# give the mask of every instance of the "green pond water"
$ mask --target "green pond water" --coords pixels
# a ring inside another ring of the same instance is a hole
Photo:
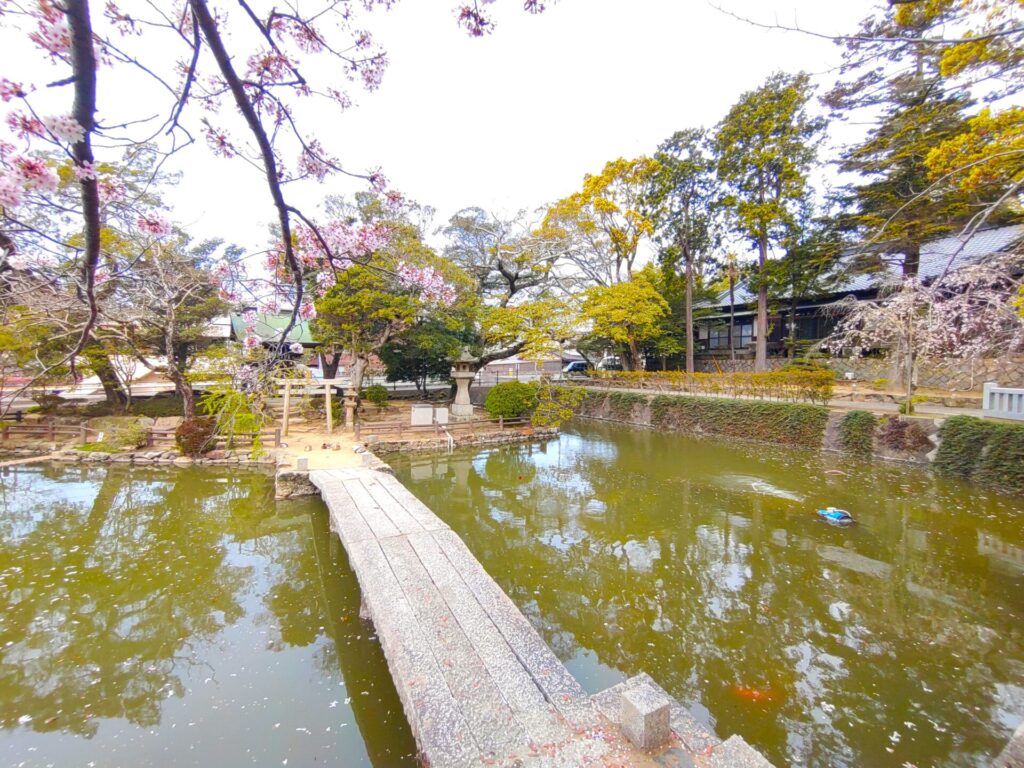
[[[272,478],[259,473],[186,470],[26,467],[0,473],[0,766],[317,766],[401,766],[413,764],[414,745],[373,631],[358,620],[359,590],[319,500],[274,502]]]
[[[738,732],[779,766],[984,766],[1001,750],[1024,715],[1024,500],[945,481],[917,468],[852,463],[843,458],[762,446],[730,444],[610,425],[578,424],[553,442],[394,460],[395,471],[413,492],[452,526],[591,693],[644,670],[723,737]],[[837,529],[817,519],[812,510],[829,505],[848,509],[859,522],[854,528]]]

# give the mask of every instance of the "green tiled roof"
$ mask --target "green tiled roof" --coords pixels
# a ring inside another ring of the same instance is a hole
[[[287,326],[290,314],[276,314],[256,313],[255,334],[265,341],[275,341],[279,338],[280,332]],[[313,338],[308,321],[300,320],[291,330],[286,341],[293,342],[297,341],[305,346],[315,346],[317,343]],[[233,337],[240,340],[246,336],[246,323],[242,314],[231,314],[231,324]]]

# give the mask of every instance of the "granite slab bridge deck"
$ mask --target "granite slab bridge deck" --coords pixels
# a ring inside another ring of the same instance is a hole
[[[308,479],[319,490],[360,585],[365,612],[374,625],[423,762],[432,768],[483,766],[687,766],[714,768],[749,766],[762,768],[770,764],[737,736],[722,743],[643,674],[591,698],[468,549],[462,539],[393,476],[368,468],[311,470]],[[629,685],[649,685],[672,704],[670,741],[658,749],[643,751],[623,736],[621,694]]]

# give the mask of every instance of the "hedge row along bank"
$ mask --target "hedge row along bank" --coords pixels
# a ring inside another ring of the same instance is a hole
[[[1008,424],[988,421],[968,416],[956,416],[948,419],[943,423],[939,433],[941,442],[934,464],[937,470],[943,475],[970,480],[1001,490],[1014,493],[1024,493],[1024,425]]]
[[[840,437],[843,449],[847,453],[865,459],[870,459],[874,452],[874,438],[878,421],[874,414],[861,410],[854,410],[846,413],[840,424]]]
[[[610,387],[649,389],[660,391],[668,390],[687,393],[789,401],[794,402],[827,403],[832,396],[836,373],[830,370],[790,370],[759,373],[728,373],[716,374],[700,373],[688,374],[683,371],[594,371],[589,375]]]
[[[633,423],[660,429],[816,448],[820,447],[829,415],[825,406],[792,403],[665,395],[650,396],[631,392],[597,392],[589,391],[581,406],[580,415]]]

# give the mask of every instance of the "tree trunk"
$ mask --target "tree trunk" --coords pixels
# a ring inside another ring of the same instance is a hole
[[[183,405],[183,417],[185,422],[194,420],[196,415],[194,391],[178,364],[178,358],[176,354],[176,313],[173,304],[169,308],[166,319],[166,327],[164,336],[168,378],[174,383],[177,394],[181,397]]]
[[[787,351],[787,357],[791,360],[795,358],[795,350],[797,339],[796,314],[797,310],[797,299],[795,290],[793,290],[791,298],[789,317],[789,347]]]
[[[768,255],[768,244],[766,235],[759,238],[759,282],[757,312],[757,334],[755,348],[755,372],[764,372],[767,368],[767,332],[768,322],[767,311],[768,291],[767,284],[764,278],[764,271]]]
[[[694,345],[693,322],[693,286],[694,282],[692,258],[687,257],[685,271],[686,290],[685,295],[685,322],[686,344],[686,373],[691,376],[694,372]]]
[[[364,378],[365,371],[368,366],[368,357],[364,353],[359,355],[353,355],[352,362],[352,370],[350,379],[351,387],[357,394],[361,392]]]
[[[918,275],[920,260],[920,242],[913,242],[906,247],[905,251],[902,271],[904,277],[915,277]]]
[[[639,348],[636,341],[633,338],[628,343],[628,361],[624,360],[624,369],[632,371],[636,371],[640,370],[640,355]]]
[[[337,353],[330,354],[330,361],[328,358],[328,354],[321,350],[319,353],[322,375],[324,379],[332,379],[336,377],[340,363],[341,355]]]
[[[107,403],[115,409],[120,411],[127,404],[128,399],[123,386],[106,352],[98,345],[90,345],[86,349],[85,353],[90,365],[102,385]]]
[[[730,312],[729,321],[728,340],[730,360],[735,362],[734,332],[735,324],[735,303],[734,299],[735,279],[735,275],[732,271],[732,267],[730,265],[729,282]]]

